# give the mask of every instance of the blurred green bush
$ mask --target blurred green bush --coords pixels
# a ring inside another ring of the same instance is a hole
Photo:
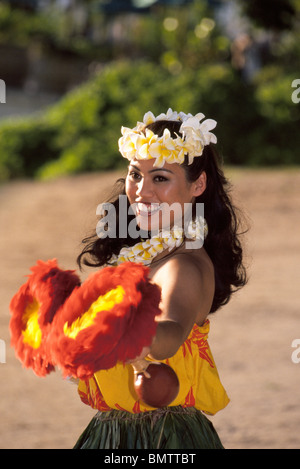
[[[0,180],[12,179],[22,177],[34,177],[39,167],[49,161],[59,157],[59,153],[55,146],[55,141],[56,129],[52,128],[50,122],[45,119],[28,118],[28,119],[9,120],[3,123],[0,128]]]
[[[118,168],[127,163],[119,156],[118,143],[121,125],[133,127],[149,109],[155,114],[166,112],[170,106],[173,110],[195,113],[200,112],[218,121],[218,148],[226,164],[241,165],[273,165],[300,164],[299,149],[300,143],[300,105],[292,102],[292,82],[297,76],[285,73],[278,67],[273,66],[265,67],[257,76],[255,82],[246,85],[230,65],[206,64],[198,70],[185,69],[174,75],[164,67],[147,62],[118,62],[108,66],[88,82],[68,94],[59,102],[40,115],[15,121],[2,121],[0,128],[0,178],[4,180],[22,177],[54,178],[61,175]]]

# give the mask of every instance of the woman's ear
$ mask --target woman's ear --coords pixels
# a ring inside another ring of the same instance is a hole
[[[196,197],[200,196],[205,190],[206,188],[207,182],[207,178],[206,173],[204,170],[200,175],[197,180],[193,182],[193,196]]]

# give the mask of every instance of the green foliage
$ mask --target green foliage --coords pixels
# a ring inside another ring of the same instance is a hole
[[[254,93],[257,104],[257,110],[263,125],[262,129],[256,127],[254,135],[257,146],[257,152],[252,154],[251,162],[257,165],[262,164],[299,164],[300,160],[298,148],[300,144],[299,132],[300,114],[300,109],[299,104],[293,103],[291,97],[294,90],[291,86],[293,81],[298,76],[291,73],[285,73],[276,67],[270,66],[261,71],[256,80],[256,87]]]
[[[11,44],[27,47],[32,38],[46,38],[55,37],[57,34],[57,25],[51,17],[40,13],[34,14],[18,9],[14,9],[8,5],[1,3],[0,6],[0,44]]]
[[[18,177],[32,177],[35,175],[37,168],[47,161],[57,158],[59,154],[55,146],[53,138],[55,134],[55,129],[53,129],[50,123],[42,119],[32,119],[10,120],[2,124],[0,130],[0,180],[12,179]]]
[[[218,121],[218,147],[226,163],[244,165],[300,164],[297,148],[300,144],[299,131],[300,111],[299,106],[291,101],[293,75],[284,75],[281,70],[273,66],[264,69],[252,85],[245,85],[231,67],[223,64],[207,65],[196,71],[187,69],[176,75],[161,67],[147,62],[131,63],[126,62],[112,64],[87,83],[67,95],[43,115],[20,120],[4,122],[0,127],[0,171],[2,180],[18,177],[32,177],[47,178],[87,171],[114,169],[127,163],[119,156],[118,145],[121,125],[132,127],[149,110],[156,114],[166,111],[169,107],[186,112],[196,113],[200,111]]]
[[[157,63],[162,63],[176,72],[187,66],[195,67],[228,54],[228,45],[224,47],[224,42],[216,41],[220,34],[213,20],[207,21],[210,11],[205,2],[196,0],[187,6],[169,5],[156,5],[150,13],[134,17],[130,15],[105,15],[96,2],[87,2],[81,20],[73,7],[63,9],[53,5],[39,9],[35,13],[13,8],[6,4],[0,4],[0,44],[19,45],[26,47],[39,44],[42,48],[44,53],[68,54],[85,59],[102,63],[117,60],[122,57],[146,58]],[[117,21],[121,36],[115,39],[111,38]],[[165,60],[170,54],[174,56],[177,63],[175,69],[173,61]]]
[[[108,169],[117,167],[125,163],[119,155],[117,142],[120,136],[120,129],[122,125],[133,126],[150,109],[156,114],[166,111],[169,107],[195,113],[200,109],[208,115],[220,114],[220,101],[226,97],[226,89],[232,80],[232,76],[229,68],[222,66],[208,66],[196,73],[189,70],[175,76],[163,68],[149,63],[119,63],[109,67],[92,81],[69,95],[49,112],[47,118],[58,130],[55,140],[55,146],[60,148],[61,154],[59,161],[49,162],[39,170],[38,175],[43,178],[71,172],[76,172]]]
[[[0,179],[4,180],[19,177],[48,178],[88,171],[114,169],[127,163],[117,151],[121,125],[132,127],[150,109],[155,115],[171,109],[192,113],[203,112],[206,116],[217,120],[218,148],[226,163],[240,165],[300,164],[299,147],[300,103],[294,103],[291,98],[294,90],[291,86],[294,79],[299,79],[300,34],[299,30],[300,0],[283,0],[278,4],[283,12],[278,20],[284,21],[285,4],[292,4],[296,12],[288,30],[283,24],[272,38],[269,56],[250,83],[232,66],[230,40],[220,32],[208,9],[206,2],[195,0],[187,9],[157,5],[151,13],[138,18],[126,17],[118,19],[127,40],[114,42],[107,40],[114,18],[106,18],[93,9],[89,19],[100,35],[93,43],[88,37],[67,26],[68,18],[53,10],[50,16],[40,13],[29,15],[0,4],[0,43],[20,44],[38,38],[46,49],[72,51],[101,64],[101,71],[86,83],[69,93],[41,116],[0,122]],[[260,1],[247,2],[250,17],[267,21],[268,13]],[[264,9],[264,15],[259,16],[260,9]],[[268,23],[265,27],[277,29]]]

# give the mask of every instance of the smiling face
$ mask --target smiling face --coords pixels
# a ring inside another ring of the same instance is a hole
[[[181,225],[185,207],[184,204],[191,204],[196,196],[200,195],[206,189],[206,176],[203,172],[196,181],[191,183],[187,181],[184,169],[179,164],[175,163],[171,164],[165,163],[162,168],[153,167],[154,159],[148,160],[132,160],[128,168],[128,174],[126,180],[126,194],[133,209],[136,216],[138,226],[143,230],[149,231],[153,231],[164,228],[168,229],[175,224]]]

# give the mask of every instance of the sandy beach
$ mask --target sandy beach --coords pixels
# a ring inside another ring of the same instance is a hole
[[[248,285],[234,296],[231,302],[211,317],[210,345],[223,383],[231,399],[227,408],[211,418],[226,448],[239,449],[291,449],[300,447],[300,364],[292,361],[292,342],[300,337],[300,169],[257,170],[229,168],[226,172],[233,185],[232,195],[236,204],[246,213],[250,229],[245,238],[249,279]],[[0,220],[1,232],[0,255],[2,266],[0,273],[0,338],[5,344],[5,363],[0,363],[0,448],[23,449],[71,448],[95,412],[81,402],[75,386],[63,380],[59,371],[44,378],[37,378],[32,371],[22,368],[9,344],[9,301],[25,280],[31,266],[39,259],[57,258],[60,266],[67,269],[77,269],[76,258],[80,251],[80,240],[96,226],[96,206],[103,201],[113,182],[120,173],[108,173],[83,175],[46,182],[16,181],[0,186]],[[79,275],[83,278],[89,274],[87,270]]]

